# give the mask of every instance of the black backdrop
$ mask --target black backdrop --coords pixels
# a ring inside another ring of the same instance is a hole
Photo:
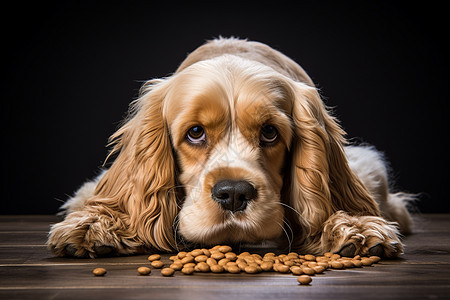
[[[170,75],[187,54],[208,39],[219,36],[234,36],[264,42],[283,52],[301,64],[317,84],[327,104],[333,106],[349,137],[372,144],[385,153],[391,164],[397,187],[409,192],[422,193],[418,208],[423,212],[450,212],[446,191],[448,160],[448,97],[449,67],[445,8],[432,2],[414,4],[394,2],[366,1],[338,3],[314,2],[299,2],[295,5],[280,1],[269,3],[198,2],[180,5],[125,1],[121,4],[95,4],[87,2],[15,5],[3,10],[2,33],[3,51],[2,112],[6,112],[6,127],[2,142],[4,156],[1,163],[6,180],[2,180],[2,198],[1,213],[55,213],[61,204],[83,181],[94,176],[107,153],[106,145],[108,136],[112,134],[126,113],[129,102],[135,98],[142,82],[148,79]]]

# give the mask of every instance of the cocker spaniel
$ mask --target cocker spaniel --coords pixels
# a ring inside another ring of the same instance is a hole
[[[302,68],[288,57],[264,44],[232,38],[221,38],[208,42],[189,55],[171,77],[151,80],[144,84],[139,98],[132,103],[128,119],[111,138],[113,161],[110,167],[94,180],[86,183],[63,206],[66,215],[63,221],[52,226],[47,245],[58,256],[90,257],[144,253],[150,251],[171,251],[190,244],[211,245],[220,243],[241,244],[287,241],[291,249],[313,253],[333,252],[348,256],[357,254],[396,257],[404,250],[399,235],[411,231],[411,218],[406,207],[410,194],[389,192],[386,166],[381,155],[371,147],[349,146],[344,137],[344,132],[322,101],[312,81]]]

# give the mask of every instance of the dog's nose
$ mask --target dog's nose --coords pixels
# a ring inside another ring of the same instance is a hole
[[[255,199],[257,196],[257,191],[252,184],[247,181],[241,180],[223,180],[218,182],[213,186],[212,191],[212,198],[220,204],[224,209],[229,210],[233,212],[241,211],[245,209],[247,205],[248,201]]]

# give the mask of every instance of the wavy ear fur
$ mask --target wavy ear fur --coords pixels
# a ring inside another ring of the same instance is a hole
[[[162,111],[163,105],[170,79],[149,81],[143,88],[140,97],[132,103],[128,120],[111,138],[113,148],[109,156],[113,154],[118,156],[98,184],[93,198],[90,205],[99,205],[107,209],[108,213],[113,216],[119,215],[129,226],[128,238],[136,239],[145,246],[168,252],[176,246],[172,229],[177,212],[177,201],[174,189],[175,185],[175,164],[166,122],[163,120]]]
[[[302,233],[306,235],[315,235],[320,232],[324,222],[336,211],[343,210],[354,215],[369,215],[376,216],[380,215],[378,206],[359,179],[350,169],[343,148],[346,142],[344,137],[345,133],[334,118],[329,114],[316,89],[305,84],[291,82],[293,104],[292,119],[294,127],[294,136],[291,154],[291,178],[290,205],[298,211],[303,219],[299,220],[306,232]]]

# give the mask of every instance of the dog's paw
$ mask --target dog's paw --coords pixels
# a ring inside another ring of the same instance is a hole
[[[355,255],[366,255],[384,257],[396,257],[403,252],[403,246],[399,238],[399,232],[395,223],[389,222],[380,217],[370,216],[351,216],[340,210],[331,216],[324,225],[321,241],[323,250],[339,254],[343,256],[351,257]]]
[[[48,247],[55,255],[59,256],[80,257],[78,258],[113,256],[126,253],[130,250],[125,247],[118,235],[119,229],[116,223],[108,217],[91,213],[81,211],[77,211],[68,215],[65,220],[52,226],[49,235],[47,243]]]

